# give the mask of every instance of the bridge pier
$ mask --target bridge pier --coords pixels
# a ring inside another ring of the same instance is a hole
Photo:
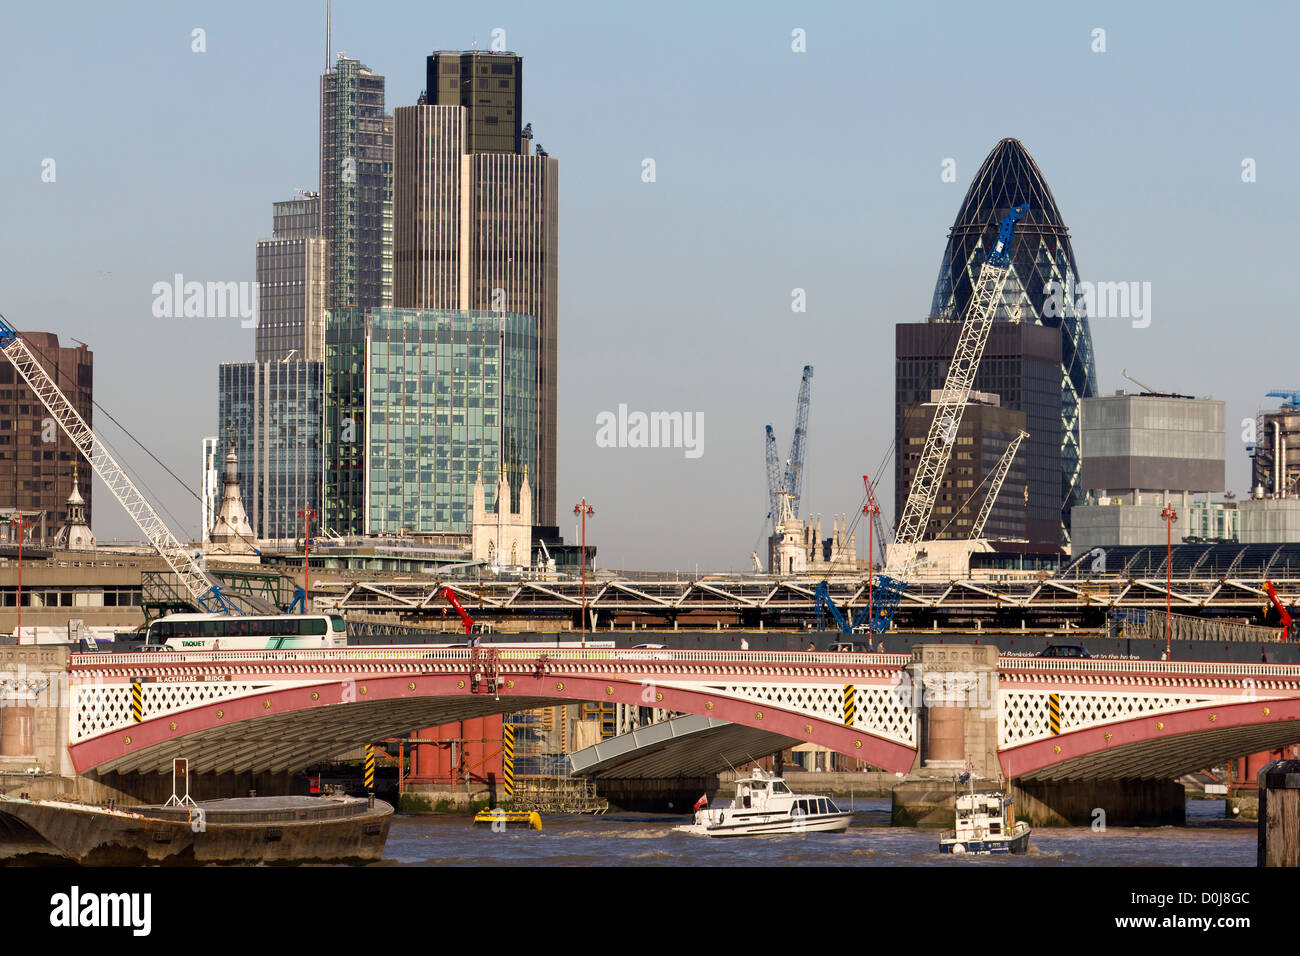
[[[977,778],[996,779],[1002,776],[997,758],[998,738],[998,648],[993,645],[930,645],[913,648],[912,662],[905,667],[901,688],[912,694],[912,705],[920,722],[920,747],[910,772],[893,789],[891,820],[894,825],[951,828],[954,824],[953,798],[955,778],[968,767]]]
[[[1177,781],[1139,779],[1038,781],[1013,781],[1012,792],[1016,818],[1028,821],[1034,827],[1057,826],[1148,826],[1181,825],[1185,822],[1186,799],[1185,788]]]

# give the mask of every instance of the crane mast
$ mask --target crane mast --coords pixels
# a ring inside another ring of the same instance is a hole
[[[769,514],[774,534],[779,520],[780,471],[776,448],[776,441],[772,427],[769,424],[766,428],[765,450],[770,509]]]
[[[222,589],[198,564],[190,550],[179,542],[86,423],[23,341],[16,329],[0,315],[0,348],[63,431],[135,522],[151,545],[156,549],[179,579],[198,606],[210,613],[239,614],[239,610],[227,598]]]
[[[799,513],[807,438],[807,431],[810,400],[810,386],[813,370],[812,365],[805,365],[803,369],[796,410],[795,426],[792,440],[790,457],[787,461],[783,484],[783,488],[791,497],[792,514],[797,518]]]
[[[997,240],[982,264],[967,313],[925,443],[897,529],[895,539],[899,544],[912,545],[920,540],[928,523],[953,447],[1008,274],[1014,226],[1028,209],[1027,203],[1012,209],[1001,221]]]
[[[998,497],[1019,446],[1029,433],[1021,430],[1016,438],[1009,444],[994,471],[991,487],[982,505],[969,537],[975,539],[981,537],[985,526]]]

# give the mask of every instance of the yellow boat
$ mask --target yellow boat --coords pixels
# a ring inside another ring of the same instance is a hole
[[[507,828],[529,828],[541,831],[542,827],[541,816],[535,811],[509,811],[499,808],[479,811],[473,821],[475,826],[491,826],[498,831]]]

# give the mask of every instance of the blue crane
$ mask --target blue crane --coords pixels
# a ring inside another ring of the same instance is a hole
[[[813,375],[813,366],[805,365],[802,371],[801,384],[796,409],[795,426],[790,455],[787,461],[783,484],[784,489],[791,497],[791,511],[797,518],[799,513],[806,448],[811,379]]]
[[[813,373],[813,367],[807,364],[804,368],[796,409],[794,434],[789,457],[782,473],[777,455],[774,430],[770,424],[765,427],[765,454],[769,500],[769,513],[774,535],[781,515],[780,499],[783,494],[789,495],[792,514],[797,517],[799,510],[807,442],[808,417],[810,401],[810,383]]]
[[[770,509],[768,516],[772,522],[774,534],[776,522],[779,520],[780,468],[777,456],[775,435],[771,425],[767,425],[765,445],[766,453],[766,462]]]
[[[1267,392],[1267,397],[1277,397],[1285,399],[1281,407],[1284,409],[1295,410],[1300,409],[1300,390],[1290,390],[1280,389]]]
[[[825,614],[829,612],[842,634],[852,634],[870,614],[871,620],[866,622],[869,632],[883,634],[889,630],[898,605],[907,586],[905,582],[881,574],[876,580],[871,602],[863,605],[850,623],[845,614],[838,609],[830,595],[828,583],[822,580],[816,587],[814,593],[816,604],[816,624],[818,632],[825,630]]]

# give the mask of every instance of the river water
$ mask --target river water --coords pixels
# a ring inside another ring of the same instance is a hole
[[[847,832],[732,839],[713,839],[672,832],[674,826],[690,821],[688,817],[634,814],[545,817],[543,831],[513,829],[498,833],[486,827],[473,827],[468,816],[400,815],[394,818],[383,860],[390,865],[584,866],[769,866],[778,865],[899,866],[1256,866],[1256,828],[1251,824],[1224,820],[1222,801],[1188,800],[1185,827],[1112,828],[1100,833],[1088,827],[1035,829],[1028,854],[1009,856],[944,856],[938,853],[939,831],[889,827],[890,800],[857,798],[853,803],[855,821]]]

